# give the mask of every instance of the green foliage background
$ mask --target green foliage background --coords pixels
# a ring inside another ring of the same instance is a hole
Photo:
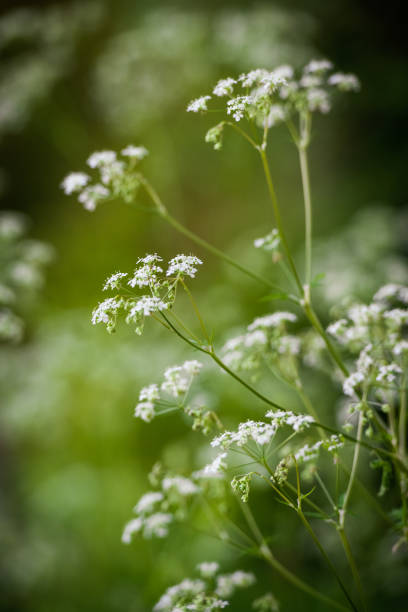
[[[57,255],[40,302],[27,313],[28,329],[23,345],[0,348],[2,397],[0,442],[2,503],[0,511],[0,610],[30,612],[115,611],[147,612],[166,587],[192,574],[197,562],[219,558],[226,570],[240,566],[257,571],[261,592],[269,587],[282,603],[282,610],[320,610],[250,557],[242,559],[212,538],[181,524],[166,541],[137,541],[128,548],[120,543],[121,530],[138,498],[148,487],[146,475],[158,457],[170,468],[188,472],[201,464],[197,447],[206,442],[175,418],[147,425],[132,419],[139,388],[157,378],[165,366],[177,363],[189,354],[174,338],[149,324],[142,339],[123,328],[113,337],[90,325],[90,312],[100,297],[104,277],[116,270],[130,270],[138,256],[157,251],[165,257],[191,251],[206,260],[193,289],[219,344],[235,329],[266,311],[262,289],[209,257],[160,222],[118,203],[89,214],[59,191],[59,183],[67,172],[83,168],[90,151],[143,143],[151,152],[144,168],[171,211],[197,232],[249,265],[273,274],[252,247],[253,239],[268,232],[273,222],[258,161],[246,144],[230,133],[222,152],[214,152],[202,139],[213,120],[185,114],[188,100],[207,92],[218,78],[260,65],[269,69],[279,62],[301,65],[313,57],[327,56],[342,70],[358,73],[363,85],[361,93],[341,101],[332,114],[317,121],[311,155],[316,234],[323,242],[322,270],[331,256],[335,284],[337,267],[348,270],[352,290],[364,298],[391,273],[398,280],[406,273],[403,207],[406,199],[407,119],[406,51],[401,24],[392,15],[392,1],[383,15],[379,4],[347,1],[231,2],[117,2],[33,3],[18,14],[15,1],[3,9],[0,30],[0,134],[2,207],[26,212],[32,219],[32,235],[54,245]],[[375,610],[405,610],[406,593],[403,552],[391,556],[392,537],[377,519],[357,515],[352,527]],[[337,593],[330,577],[323,581],[320,561],[294,519],[261,489],[252,502],[281,559],[327,593]],[[303,222],[300,186],[295,152],[285,131],[276,130],[271,162],[291,243],[301,248]],[[210,371],[203,386],[230,421],[263,410],[223,376]],[[330,418],[337,398],[328,380],[317,375],[307,382],[318,407]],[[248,610],[246,595],[231,605],[234,610]],[[273,395],[283,401],[289,392],[275,385]],[[348,228],[359,210],[358,232]],[[321,310],[334,303],[322,293]]]

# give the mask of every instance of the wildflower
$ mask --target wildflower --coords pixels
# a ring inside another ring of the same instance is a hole
[[[280,426],[285,425],[290,426],[295,432],[299,432],[303,431],[308,428],[311,424],[315,422],[314,418],[309,415],[301,414],[295,414],[290,411],[284,411],[282,410],[274,411],[271,410],[266,413],[266,417],[271,419],[273,425],[276,429]]]
[[[121,308],[122,304],[122,300],[116,297],[112,297],[107,299],[100,303],[94,310],[92,314],[92,324],[95,325],[99,323],[105,323],[108,327],[110,326],[112,331],[116,319],[117,311]]]
[[[273,251],[277,250],[280,245],[281,240],[280,239],[279,231],[277,229],[273,229],[270,233],[263,237],[254,240],[254,244],[255,248],[260,248],[266,251]]]
[[[213,90],[213,94],[219,97],[227,96],[232,94],[234,85],[237,81],[229,76],[228,78],[220,80],[216,85]]]
[[[116,152],[108,150],[110,151],[105,151],[95,152],[88,158],[87,163],[91,168],[99,168],[105,165],[109,165],[116,161]]]
[[[119,289],[121,285],[121,279],[126,277],[128,273],[124,273],[118,272],[110,276],[105,282],[105,283],[103,287],[103,291],[110,289]]]
[[[175,476],[173,477],[168,477],[164,478],[162,482],[163,491],[167,491],[173,487],[180,495],[185,496],[189,496],[198,493],[201,489],[189,479],[181,476]]]
[[[242,588],[250,586],[255,583],[256,580],[254,575],[252,573],[239,570],[233,573],[218,576],[216,586],[215,593],[222,597],[227,597],[231,596],[234,592],[236,588]]]
[[[122,543],[129,544],[131,543],[133,533],[138,533],[141,529],[143,525],[142,519],[138,517],[129,521],[125,526],[121,539]]]
[[[357,371],[346,378],[343,384],[343,390],[344,394],[351,397],[355,396],[355,390],[365,379],[364,373]]]
[[[235,121],[239,122],[243,118],[245,113],[254,102],[253,98],[250,96],[237,96],[227,102],[227,114],[232,115]]]
[[[308,107],[310,111],[318,111],[324,114],[328,113],[331,109],[329,97],[326,91],[322,89],[318,88],[312,88],[308,90],[306,95],[307,99]]]
[[[380,367],[376,380],[379,382],[384,382],[391,383],[395,381],[398,374],[401,374],[402,372],[401,368],[397,364],[393,363],[389,365],[384,365]]]
[[[144,146],[140,146],[128,145],[127,147],[121,150],[121,154],[126,157],[129,157],[133,159],[139,160],[139,161],[145,158],[149,153],[149,152]]]
[[[154,402],[154,401],[159,399],[160,397],[159,389],[157,384],[150,384],[150,385],[142,388],[139,394],[139,400],[142,401],[146,400],[147,401]]]
[[[128,316],[129,320],[136,318],[139,313],[141,313],[145,316],[149,316],[153,313],[168,309],[169,304],[164,301],[158,297],[154,296],[148,296],[146,295],[141,297],[131,309]]]
[[[72,172],[65,177],[61,184],[65,194],[68,195],[79,191],[89,183],[90,177],[86,174],[82,172]]]
[[[223,470],[225,470],[227,466],[225,461],[224,461],[227,456],[227,452],[223,452],[218,454],[212,462],[204,467],[202,471],[203,476],[213,476],[219,474],[221,474]]]
[[[227,451],[231,446],[235,444],[240,447],[244,446],[246,444],[251,440],[262,446],[268,444],[276,432],[276,427],[260,421],[256,422],[250,420],[239,424],[238,429],[236,432],[226,431],[212,440],[211,444],[212,448],[220,446]]]
[[[332,69],[334,65],[330,61],[326,59],[320,60],[311,60],[304,68],[304,74],[313,73],[317,73],[326,72]]]
[[[408,288],[401,285],[395,284],[387,284],[379,289],[374,296],[374,301],[382,302],[386,302],[393,298],[393,299],[398,300],[405,303],[408,303]]]
[[[267,128],[271,128],[280,123],[286,119],[286,112],[283,106],[278,104],[275,104],[270,107],[269,113],[265,119],[264,124]]]
[[[149,401],[143,401],[136,404],[134,416],[146,422],[151,422],[156,415],[154,406],[153,402]]]
[[[7,240],[14,240],[20,237],[25,231],[27,223],[27,220],[24,215],[9,211],[0,211],[0,239]]]
[[[98,203],[103,200],[107,198],[110,194],[108,189],[102,185],[97,183],[98,184],[90,185],[87,187],[79,194],[78,199],[85,209],[89,211],[94,211]]]
[[[128,285],[134,288],[136,286],[140,288],[147,286],[157,286],[158,282],[158,274],[161,274],[163,272],[162,267],[150,264],[146,264],[135,269],[133,277],[128,281]]]
[[[204,112],[208,110],[207,105],[207,101],[211,99],[211,96],[207,95],[206,96],[202,96],[198,98],[191,101],[187,107],[187,112],[192,112],[196,113],[202,111],[200,112]]]
[[[155,537],[162,538],[166,537],[168,534],[168,526],[173,520],[172,514],[159,512],[147,517],[144,522],[144,526],[143,535],[147,538]]]
[[[198,268],[194,267],[203,263],[198,257],[191,255],[178,255],[170,260],[168,269],[165,276],[173,276],[173,275],[181,277],[185,276],[189,276],[190,278],[194,278]]]
[[[211,578],[218,572],[219,568],[219,564],[216,562],[203,562],[196,566],[200,573],[203,578]]]
[[[161,386],[161,389],[176,398],[187,392],[191,384],[193,378],[198,375],[202,367],[202,364],[196,360],[185,361],[181,366],[173,366],[167,369],[164,374],[164,381]]]
[[[261,317],[257,318],[248,326],[248,330],[251,331],[261,328],[277,327],[281,325],[285,322],[294,322],[298,319],[293,313],[285,312],[275,312],[275,313]]]
[[[339,90],[344,91],[358,91],[360,88],[360,82],[358,78],[353,74],[335,73],[329,77],[328,82],[331,85],[337,86]]]
[[[163,495],[161,492],[157,492],[153,491],[154,492],[149,492],[143,495],[135,506],[134,511],[138,514],[150,513],[155,505],[163,500]]]
[[[307,444],[298,450],[295,454],[295,458],[297,462],[302,463],[316,459],[318,457],[320,448],[323,443],[321,440],[310,446]]]
[[[407,340],[403,340],[397,343],[396,343],[394,347],[393,348],[393,353],[398,356],[403,354],[408,353],[408,342]]]

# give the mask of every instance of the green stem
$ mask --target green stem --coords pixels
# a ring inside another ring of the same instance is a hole
[[[310,185],[308,165],[307,150],[307,146],[299,146],[298,148],[301,172],[303,193],[304,197],[305,221],[305,277],[306,285],[310,288],[312,276],[312,207],[310,189]]]
[[[342,591],[349,603],[352,609],[356,612],[359,612],[353,601],[348,593],[346,588],[344,584],[335,567],[328,556],[314,532],[309,522],[308,522],[301,509],[299,508],[297,511],[299,517],[304,526],[312,538],[316,546],[319,550],[329,568],[335,577]]]
[[[268,189],[269,195],[271,200],[275,218],[279,233],[286,256],[300,294],[303,294],[303,288],[295,266],[295,264],[292,256],[283,230],[283,226],[275,190],[273,184],[268,162],[265,150],[258,147],[258,150],[261,157],[263,167]]]
[[[159,213],[164,220],[165,220],[178,231],[203,248],[220,259],[227,263],[254,280],[261,283],[265,286],[274,290],[282,293],[283,289],[261,276],[242,265],[216,247],[201,238],[184,226],[167,212]]]
[[[312,597],[319,600],[332,607],[339,610],[346,610],[349,609],[319,592],[296,576],[291,572],[276,559],[265,541],[248,505],[246,504],[242,504],[242,508],[246,521],[258,543],[261,555],[270,566],[289,582],[299,589],[306,593]]]
[[[355,446],[354,451],[352,467],[348,484],[345,494],[343,504],[339,514],[339,524],[341,529],[344,529],[345,520],[347,508],[354,482],[356,474],[360,453],[363,428],[364,417],[363,412],[360,412],[359,417],[357,433],[357,442]]]
[[[339,527],[338,531],[347,559],[349,565],[353,576],[354,581],[358,591],[360,600],[364,610],[367,610],[363,588],[360,576],[350,545],[349,541],[343,527]]]

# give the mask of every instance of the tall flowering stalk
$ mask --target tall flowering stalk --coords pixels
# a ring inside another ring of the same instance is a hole
[[[160,466],[155,466],[150,477],[153,490],[145,494],[134,507],[135,516],[125,527],[122,540],[128,544],[134,535],[165,538],[173,523],[193,515],[192,500],[198,497],[215,510],[216,530],[223,541],[242,551],[253,550],[288,582],[334,609],[367,610],[364,590],[347,532],[347,520],[357,484],[374,510],[398,532],[394,547],[408,543],[408,466],[406,440],[407,432],[408,288],[390,283],[377,291],[371,304],[349,303],[338,318],[326,330],[313,308],[313,263],[312,204],[308,155],[312,132],[312,119],[315,113],[328,114],[336,92],[358,91],[360,84],[354,75],[335,72],[329,60],[312,60],[298,76],[292,66],[281,66],[272,71],[260,69],[218,81],[212,92],[189,102],[187,112],[204,114],[214,109],[224,117],[204,137],[219,152],[227,129],[232,129],[247,141],[259,155],[277,228],[255,241],[254,246],[270,254],[273,265],[282,266],[295,290],[282,288],[237,261],[188,229],[175,219],[139,167],[148,152],[144,147],[129,145],[118,155],[112,151],[95,152],[87,163],[99,176],[95,183],[87,173],[75,172],[64,179],[62,186],[67,194],[76,193],[86,210],[94,210],[101,202],[118,198],[141,209],[139,191],[146,192],[149,209],[201,247],[276,292],[309,321],[310,329],[300,333],[293,330],[299,315],[289,311],[267,313],[250,322],[239,336],[230,339],[219,349],[189,285],[203,262],[194,255],[178,254],[164,266],[161,256],[152,253],[138,260],[133,274],[116,272],[105,281],[104,290],[115,292],[95,308],[91,322],[104,324],[112,332],[121,317],[140,334],[147,318],[153,319],[204,356],[208,357],[222,370],[266,406],[265,417],[257,421],[250,418],[227,431],[219,414],[206,406],[192,392],[204,364],[194,359],[166,369],[161,382],[153,382],[141,390],[134,415],[147,423],[167,412],[184,414],[194,430],[212,438],[210,447],[216,450],[211,462],[189,476],[167,472]],[[338,584],[340,601],[328,597],[277,561],[248,504],[254,479],[267,484],[275,498],[296,514]],[[304,198],[305,234],[304,273],[299,272],[286,235],[267,154],[270,130],[279,124],[287,128],[297,150]],[[156,610],[219,610],[225,607],[236,586],[250,587],[255,580],[241,572],[216,578],[219,564],[206,562],[200,565],[201,578],[170,587],[157,604]],[[303,387],[304,367],[324,367],[343,390],[347,408],[341,429],[322,422],[319,413]],[[359,480],[359,466],[365,448],[375,457],[370,466],[381,471],[380,498],[385,497],[394,477],[398,484],[401,506],[391,519],[377,500]],[[332,561],[312,523],[320,519],[332,527],[338,535],[354,582],[349,585]],[[258,389],[257,381],[268,374],[295,390],[303,407],[302,413],[293,406],[284,406]],[[233,490],[249,529],[238,538],[234,534],[218,527],[218,518],[225,515],[224,499]],[[185,292],[198,326],[192,326],[175,313],[178,292]],[[278,602],[269,592],[254,601],[254,610],[278,610]],[[334,473],[324,477],[320,466],[325,457],[332,457]],[[324,501],[307,485],[311,476]],[[346,446],[353,448],[351,465],[347,459]],[[343,492],[333,485],[345,480]],[[232,475],[230,492],[225,485]]]

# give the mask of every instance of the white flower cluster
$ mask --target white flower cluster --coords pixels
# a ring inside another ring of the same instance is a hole
[[[244,118],[255,121],[260,127],[268,129],[286,120],[296,113],[307,111],[312,112],[329,113],[331,106],[331,97],[333,89],[344,91],[358,91],[360,87],[359,81],[355,75],[338,72],[329,74],[334,66],[327,60],[312,60],[305,67],[296,80],[294,68],[287,65],[282,65],[271,71],[260,69],[253,70],[236,78],[228,77],[220,80],[213,89],[212,95],[204,95],[190,102],[187,108],[187,112],[202,113],[208,112],[208,102],[213,98],[228,98],[224,112],[238,122]],[[216,150],[222,148],[220,124],[207,133],[206,141],[213,143]]]
[[[263,237],[258,238],[254,240],[254,244],[255,248],[261,249],[268,252],[276,253],[280,246],[281,241],[280,237],[279,232],[275,227],[270,233]]]
[[[267,445],[273,438],[277,430],[277,426],[273,424],[268,424],[261,421],[255,421],[250,420],[239,424],[237,431],[226,431],[222,434],[214,438],[211,443],[211,447],[220,447],[226,450],[230,449],[234,445],[241,447],[246,445],[251,441],[261,446]]]
[[[87,211],[94,211],[99,203],[111,198],[122,197],[127,203],[132,201],[139,186],[139,181],[134,172],[135,165],[145,158],[148,154],[147,148],[140,146],[129,145],[120,151],[123,159],[119,159],[115,151],[107,150],[94,152],[88,158],[87,163],[90,168],[98,171],[99,175],[97,182],[91,183],[91,177],[83,172],[73,172],[67,175],[61,183],[61,187],[66,195],[78,194],[78,200]]]
[[[178,255],[169,261],[167,270],[165,274],[159,263],[163,261],[161,257],[155,253],[138,259],[133,275],[129,278],[128,273],[116,272],[105,280],[103,290],[116,290],[120,292],[126,279],[128,287],[141,289],[146,288],[151,292],[146,295],[131,297],[128,292],[107,299],[100,303],[93,311],[92,324],[104,323],[107,327],[107,331],[111,332],[115,330],[119,312],[124,311],[126,323],[135,323],[135,331],[140,335],[143,330],[145,318],[168,309],[172,306],[175,298],[175,286],[186,276],[194,278],[197,270],[194,266],[203,262],[193,255]]]
[[[163,538],[167,537],[169,530],[169,526],[173,521],[175,517],[183,512],[187,499],[200,492],[201,488],[188,478],[178,475],[172,476],[166,475],[161,482],[161,490],[153,491],[148,492],[141,497],[133,509],[137,516],[129,521],[124,528],[122,536],[122,542],[126,544],[131,543],[133,534],[138,533],[142,534],[146,538]]]
[[[191,278],[195,278],[198,269],[194,266],[200,265],[203,263],[198,257],[191,255],[179,255],[169,261],[169,266],[167,271],[166,276],[181,278],[185,276],[189,276]]]
[[[227,574],[217,575],[220,566],[215,562],[205,562],[196,566],[201,575],[201,579],[185,579],[178,584],[168,588],[154,607],[153,611],[174,612],[190,611],[195,612],[208,612],[222,610],[230,604],[226,598],[231,597],[237,589],[247,588],[255,584],[255,576],[251,573],[240,570]]]
[[[201,372],[202,364],[196,360],[185,361],[181,366],[174,366],[167,368],[164,374],[164,380],[160,386],[155,383],[141,389],[139,396],[139,401],[135,409],[135,417],[140,418],[145,422],[149,422],[158,414],[155,410],[155,402],[159,401],[161,397],[160,391],[169,395],[179,401],[186,395],[190,388],[192,381]]]
[[[376,390],[377,398],[386,400],[384,394],[378,395],[380,388],[397,389],[403,370],[406,366],[405,357],[408,347],[406,336],[408,329],[408,308],[394,307],[400,304],[404,306],[408,301],[408,288],[395,284],[388,284],[378,290],[371,304],[355,304],[348,308],[344,317],[330,325],[327,331],[337,339],[339,343],[353,355],[358,355],[354,370],[345,380],[343,384],[343,393],[357,400],[363,392],[368,393],[372,390]]]
[[[28,219],[22,214],[12,211],[0,211],[0,342],[19,343],[23,337],[24,329],[24,322],[21,316],[27,298],[32,299],[44,284],[44,268],[53,260],[53,249],[45,243],[24,237],[28,227]]]
[[[257,371],[265,360],[278,366],[287,369],[285,361],[292,361],[292,358],[298,355],[300,351],[300,339],[293,335],[287,334],[285,330],[286,323],[296,322],[296,315],[288,312],[276,312],[255,319],[247,328],[247,332],[229,340],[224,345],[222,351],[224,361],[230,368],[253,371]]]
[[[270,410],[266,414],[267,418],[271,419],[272,424],[277,430],[277,428],[285,425],[291,427],[296,433],[301,432],[308,428],[311,424],[315,422],[314,418],[312,416],[303,414],[296,414],[290,411],[277,410],[277,411]]]
[[[340,435],[333,434],[328,440],[320,440],[311,446],[307,444],[300,448],[294,455],[297,462],[301,464],[309,461],[313,461],[317,459],[321,448],[326,449],[330,454],[337,455],[339,449],[344,447],[344,438]]]

